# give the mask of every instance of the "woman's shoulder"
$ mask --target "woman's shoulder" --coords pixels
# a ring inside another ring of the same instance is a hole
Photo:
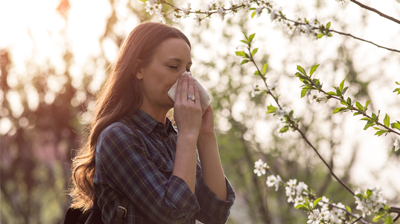
[[[136,131],[132,130],[132,128],[138,129],[134,127],[133,128],[131,124],[129,128],[127,123],[121,121],[117,121],[112,123],[105,128],[100,134],[98,140],[98,144],[102,144],[109,141],[125,141],[129,138],[141,138],[140,134]]]

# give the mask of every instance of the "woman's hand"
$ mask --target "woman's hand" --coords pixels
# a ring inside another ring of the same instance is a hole
[[[174,107],[174,118],[176,122],[180,135],[188,135],[197,139],[202,122],[202,111],[200,103],[200,98],[197,86],[194,86],[193,79],[188,78],[190,77],[186,74],[179,80],[176,92]],[[194,101],[189,98],[192,93],[196,96]]]
[[[211,106],[212,105],[209,105],[206,110],[202,117],[201,127],[200,128],[199,137],[211,135],[215,135],[214,128],[214,121],[213,110]]]

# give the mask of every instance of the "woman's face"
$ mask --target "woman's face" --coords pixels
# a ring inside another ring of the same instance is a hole
[[[192,64],[191,59],[191,50],[188,44],[183,39],[175,38],[169,38],[162,42],[157,48],[150,63],[145,67],[139,70],[136,75],[143,90],[143,105],[154,107],[160,107],[168,109],[172,108],[174,106],[174,102],[169,98],[168,93],[169,90],[184,71],[189,71]]]

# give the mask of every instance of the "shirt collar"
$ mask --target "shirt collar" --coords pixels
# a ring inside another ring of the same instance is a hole
[[[159,128],[160,127],[164,125],[160,122],[159,122],[151,116],[142,110],[138,109],[129,116],[135,121],[137,125],[141,128],[148,134],[149,134],[160,124]],[[166,117],[166,122],[167,132],[171,131],[172,129],[175,133],[176,132],[172,125],[172,122],[167,118]]]

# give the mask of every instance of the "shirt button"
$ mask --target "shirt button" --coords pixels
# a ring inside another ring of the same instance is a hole
[[[165,137],[165,141],[167,141],[168,143],[169,139],[168,137],[167,137]]]

